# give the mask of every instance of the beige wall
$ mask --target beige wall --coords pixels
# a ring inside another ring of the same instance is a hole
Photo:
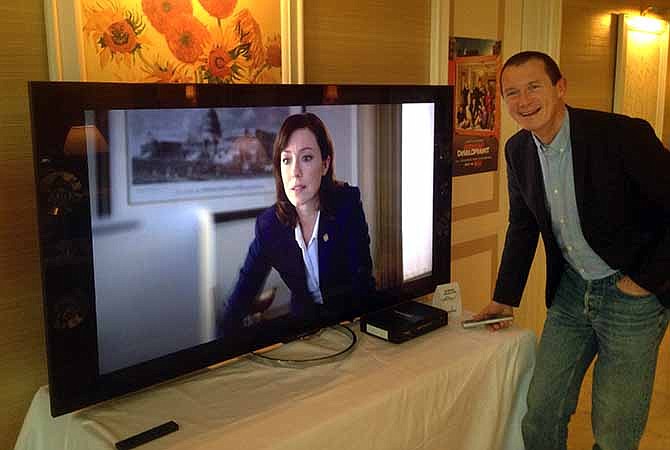
[[[0,370],[0,448],[12,448],[19,428],[31,399],[37,387],[46,383],[46,374],[42,325],[41,290],[36,239],[35,196],[33,189],[33,171],[26,81],[30,79],[46,79],[48,75],[44,31],[43,0],[26,0],[21,2],[1,2],[0,8],[0,139],[0,256]]]
[[[576,107],[584,107],[611,112],[613,103],[614,75],[616,56],[616,40],[617,34],[616,21],[612,20],[611,14],[639,14],[640,2],[632,0],[563,0],[563,30],[561,40],[560,62],[563,73],[568,82],[568,90],[567,99],[569,104]],[[670,144],[670,75],[666,81],[666,95],[663,132],[661,138],[667,148]],[[670,10],[670,0],[660,0],[652,4],[659,10],[666,11]]]
[[[507,223],[508,209],[507,183],[505,161],[503,151],[505,141],[519,129],[503,109],[501,116],[501,139],[499,151],[499,171],[455,178],[453,197],[453,235],[452,278],[460,283],[462,289],[464,308],[477,311],[490,301],[495,284],[498,266],[502,253]],[[452,3],[452,36],[470,37],[502,40],[503,60],[521,50],[523,0],[459,0]],[[521,305],[516,311],[516,323],[520,326],[532,329],[538,336],[541,332],[546,312],[544,303],[545,260],[541,241],[524,294]]]
[[[499,171],[453,178],[453,190],[452,279],[460,283],[464,308],[471,311],[477,311],[490,301],[495,283],[495,279],[504,239],[507,207],[506,203],[504,159],[502,151],[509,123],[503,112],[503,134],[499,148]],[[451,28],[453,36],[500,40],[504,39],[504,21],[500,20],[504,13],[504,2],[496,0],[479,0],[475,1],[457,1],[452,4]]]
[[[304,1],[304,23],[305,83],[384,83],[388,84],[419,83],[429,83],[430,17],[430,0],[391,1],[381,0],[333,0],[327,1]]]
[[[616,21],[611,20],[610,12],[597,5],[598,1],[590,1],[568,0],[563,3],[564,30],[561,41],[560,61],[563,74],[568,83],[567,101],[571,106],[580,107],[587,107],[604,111],[611,111],[613,101],[614,71],[616,55]]]

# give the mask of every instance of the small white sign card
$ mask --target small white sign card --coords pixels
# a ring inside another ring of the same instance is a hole
[[[460,288],[458,282],[452,282],[447,284],[438,285],[434,293],[432,301],[432,306],[445,310],[451,315],[456,316],[460,316],[462,312],[462,306]]]

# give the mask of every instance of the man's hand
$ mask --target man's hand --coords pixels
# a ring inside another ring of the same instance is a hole
[[[480,320],[492,315],[513,315],[513,308],[510,306],[492,301],[472,318],[476,320]],[[509,327],[512,323],[512,321],[506,321],[504,322],[496,323],[488,325],[487,324],[487,328],[492,331],[496,331],[505,328]]]
[[[617,288],[624,293],[630,296],[637,297],[643,297],[651,295],[651,292],[645,289],[640,286],[628,276],[624,276],[616,282]]]

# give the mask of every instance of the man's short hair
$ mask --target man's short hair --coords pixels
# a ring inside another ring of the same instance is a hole
[[[501,93],[502,91],[502,75],[509,66],[519,66],[533,59],[542,61],[544,64],[545,72],[554,86],[563,76],[556,62],[547,54],[537,51],[524,51],[516,54],[507,59],[502,68],[501,73]]]

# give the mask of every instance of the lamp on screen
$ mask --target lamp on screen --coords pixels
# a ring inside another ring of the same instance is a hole
[[[92,206],[96,217],[109,216],[111,211],[110,174],[109,147],[107,141],[100,131],[97,126],[90,124],[85,125],[76,125],[71,127],[67,134],[64,145],[64,153],[65,157],[77,160],[86,160],[89,154],[96,157],[88,161],[93,162],[90,182],[95,185],[94,195],[96,200]]]
[[[78,125],[71,127],[67,134],[64,145],[64,155],[70,157],[85,157],[87,153],[89,146],[94,153],[105,153],[109,150],[107,142],[98,128],[94,125]]]

